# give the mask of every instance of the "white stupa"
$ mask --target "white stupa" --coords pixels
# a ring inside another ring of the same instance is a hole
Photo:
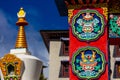
[[[39,80],[42,67],[42,63],[40,59],[34,56],[33,57],[29,51],[28,51],[26,39],[24,28],[25,25],[28,25],[27,21],[25,20],[25,16],[26,14],[23,9],[22,7],[18,13],[17,12],[18,18],[18,20],[16,24],[17,25],[19,26],[19,29],[16,42],[15,47],[15,49],[11,49],[9,54],[6,54],[0,61],[0,65],[1,71],[0,69],[1,80]]]

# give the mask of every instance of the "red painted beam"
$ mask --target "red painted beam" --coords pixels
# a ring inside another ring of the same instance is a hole
[[[101,3],[105,0],[100,0],[100,4]]]
[[[84,4],[82,0],[78,0],[79,4]]]
[[[95,4],[97,0],[92,0],[92,3]]]
[[[75,0],[71,0],[71,2],[74,6],[76,4]]]
[[[109,44],[112,45],[120,45],[120,38],[110,38],[109,40]]]
[[[89,4],[90,2],[90,0],[86,0],[86,3]]]

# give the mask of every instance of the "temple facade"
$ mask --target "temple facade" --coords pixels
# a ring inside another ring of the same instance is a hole
[[[61,16],[68,16],[69,30],[66,30],[66,32],[59,30],[55,31],[41,30],[40,33],[41,33],[46,46],[48,50],[50,56],[49,67],[50,67],[49,72],[49,80],[54,80],[52,79],[59,80],[104,80],[119,80],[120,78],[120,50],[120,42],[119,44],[120,38],[120,33],[119,35],[120,29],[119,30],[120,25],[119,24],[120,20],[119,9],[120,1],[114,0],[64,0],[58,1],[60,0],[55,0],[59,12]],[[69,55],[65,56],[61,56],[61,53],[64,54],[64,50],[68,50]],[[66,45],[70,47],[63,47],[64,43],[69,43]],[[66,75],[61,77],[61,74]],[[53,65],[54,67],[55,71],[53,69]],[[65,36],[66,34],[67,32],[67,36]]]
[[[70,80],[69,73],[69,64],[70,66],[69,59],[69,31],[67,30],[41,30],[40,33],[41,34],[45,44],[50,56],[49,57],[49,74],[48,79],[51,80]],[[119,54],[120,56],[119,52],[120,54],[119,49],[119,45],[113,45],[113,42],[110,42],[109,45],[109,50],[110,54],[109,52],[110,56],[109,54],[110,63],[110,67],[109,74],[110,80],[118,80],[120,79],[119,76],[120,72],[119,74]]]

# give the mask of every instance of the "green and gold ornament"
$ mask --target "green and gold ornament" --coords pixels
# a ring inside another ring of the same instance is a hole
[[[86,10],[81,10],[73,17],[72,22],[72,32],[74,35],[75,36],[80,40],[84,41],[88,41],[95,40],[98,38],[99,38],[99,37],[104,31],[104,23],[105,25],[104,21],[104,17],[96,10],[88,9],[84,9]]]
[[[94,47],[93,47],[87,46],[89,47],[85,47],[81,48],[73,54],[72,61],[72,69],[74,73],[78,78],[83,79],[88,79],[86,80],[94,79],[98,78],[104,71],[105,63],[106,62],[103,54],[98,48]]]

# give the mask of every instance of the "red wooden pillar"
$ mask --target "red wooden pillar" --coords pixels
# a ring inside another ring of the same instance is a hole
[[[70,59],[70,68],[69,66],[70,72],[70,80],[103,80],[108,80],[108,37],[107,20],[107,8],[88,8],[86,9],[69,9],[68,12],[68,16],[69,16],[68,20],[70,25],[69,33],[70,39],[70,51],[69,55]]]

